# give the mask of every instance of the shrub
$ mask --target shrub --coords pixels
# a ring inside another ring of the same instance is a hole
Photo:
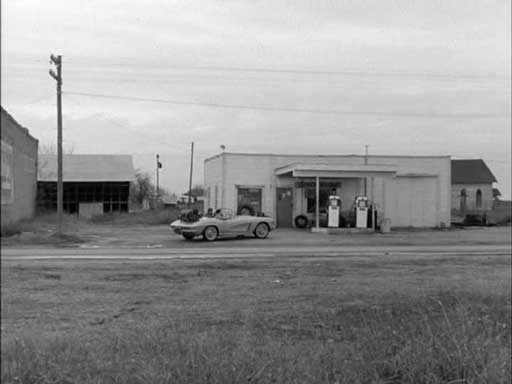
[[[17,223],[2,224],[0,233],[0,237],[8,237],[16,235],[21,233],[22,231],[22,227],[20,223],[16,222]]]

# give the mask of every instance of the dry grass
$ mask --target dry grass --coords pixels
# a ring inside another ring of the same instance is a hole
[[[510,354],[511,304],[510,257],[501,257],[415,258],[274,259],[214,260],[187,260],[126,262],[118,261],[4,262],[2,266],[2,383],[364,383],[508,383],[511,375]]]
[[[86,224],[81,221],[74,215],[63,215],[63,228],[66,233],[58,235],[57,230],[57,214],[45,214],[30,220],[22,220],[2,227],[2,245],[31,245],[35,244],[44,245],[61,245],[76,244],[85,242],[88,239],[80,234]]]
[[[109,232],[117,239],[129,227],[136,228],[140,232],[141,228],[147,230],[146,226],[167,225],[178,217],[178,211],[173,209],[153,210],[133,213],[107,214],[96,216],[89,220],[80,218],[75,215],[63,215],[63,228],[64,234],[57,235],[57,217],[55,213],[41,215],[29,220],[24,220],[14,223],[1,226],[1,240],[3,246],[34,245],[54,245],[59,246],[74,245],[98,239],[108,238]],[[141,235],[139,240],[143,239],[145,235]]]

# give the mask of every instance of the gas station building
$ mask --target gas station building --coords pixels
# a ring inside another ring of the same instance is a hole
[[[204,160],[204,175],[206,195],[205,208],[228,208],[239,214],[262,214],[276,218],[277,227],[292,227],[297,225],[297,216],[307,217],[309,224],[316,228],[327,225],[325,218],[329,213],[330,196],[338,196],[340,205],[339,210],[342,216],[348,218],[355,212],[355,198],[365,196],[376,213],[375,223],[380,224],[385,220],[392,227],[437,227],[450,225],[451,191],[451,156],[376,156],[346,155],[299,155],[232,153],[224,152]]]

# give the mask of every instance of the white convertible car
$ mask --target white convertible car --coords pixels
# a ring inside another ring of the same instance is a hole
[[[209,241],[213,241],[220,237],[254,236],[261,239],[266,238],[269,234],[271,230],[275,229],[275,223],[274,219],[267,217],[244,215],[234,215],[230,209],[219,209],[213,217],[197,217],[189,221],[184,217],[170,224],[171,230],[178,234],[182,235],[185,239],[190,240],[197,236],[202,235],[205,240]]]

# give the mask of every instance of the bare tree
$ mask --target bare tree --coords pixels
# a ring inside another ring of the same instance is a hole
[[[56,155],[57,153],[57,147],[55,143],[51,142],[49,143],[44,143],[40,145],[39,146],[38,150],[38,154],[43,155]],[[66,154],[73,154],[74,152],[74,147],[73,143],[69,144],[71,145],[63,146],[63,153]]]
[[[151,199],[155,196],[156,188],[154,184],[152,183],[151,178],[148,173],[144,173],[137,169],[135,176],[135,180],[131,183],[130,190],[130,198],[133,202],[138,204],[142,204],[145,199]]]
[[[187,191],[186,195],[190,194],[193,198],[194,197],[204,196],[205,192],[204,186],[203,186],[199,184],[195,184],[190,191]]]
[[[48,143],[44,143],[38,146],[38,155],[57,155],[57,147],[55,143],[52,142]],[[42,160],[40,157],[38,160],[38,175],[43,175],[46,171],[45,169],[48,165],[48,160]],[[63,153],[68,155],[73,154],[74,150],[74,145],[71,143],[69,146],[63,147]]]

